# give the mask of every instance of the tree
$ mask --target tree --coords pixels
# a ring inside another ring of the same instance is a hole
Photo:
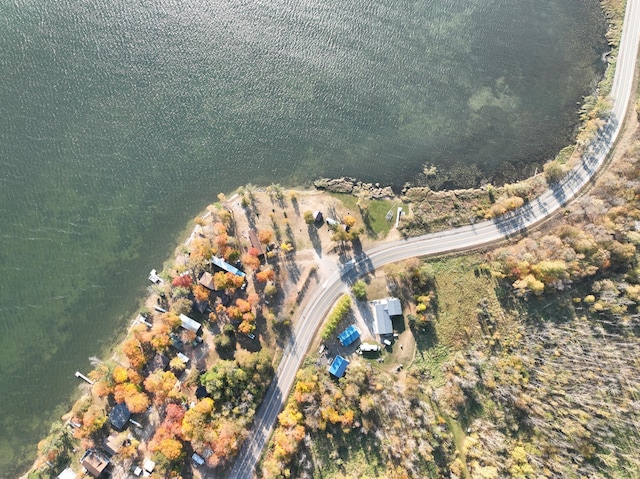
[[[349,215],[345,215],[343,218],[342,222],[349,228],[351,228],[355,225],[356,221],[356,220],[353,216]]]
[[[131,337],[124,342],[122,346],[123,352],[127,358],[131,367],[137,370],[142,370],[142,369],[146,363],[146,359],[143,351],[141,342],[135,337]]]
[[[303,217],[306,224],[310,225],[314,224],[315,220],[315,219],[312,212],[307,210],[303,213]]]
[[[220,271],[221,272],[216,272],[213,276],[215,290],[222,290],[229,289],[233,287],[233,280],[232,278],[233,274],[228,272],[224,272]]]
[[[200,400],[184,414],[182,421],[182,433],[184,438],[189,441],[202,440],[204,439],[206,431],[213,418],[212,414],[214,409],[214,403],[213,399],[207,397]]]
[[[173,302],[171,306],[171,311],[178,315],[183,314],[187,314],[191,311],[192,307],[192,301],[185,297],[181,297]]]
[[[265,283],[269,281],[273,281],[275,278],[275,272],[272,268],[268,268],[257,273],[256,276],[256,280],[260,282]]]
[[[177,288],[178,287],[182,287],[186,289],[190,289],[192,285],[192,279],[190,275],[186,274],[181,274],[173,279],[172,282],[172,286]]]
[[[270,244],[273,240],[273,232],[269,230],[259,230],[258,233],[258,238],[260,242],[261,243],[266,245]]]
[[[557,160],[553,160],[546,163],[543,168],[545,176],[548,182],[555,183],[559,181],[563,178],[566,173],[566,166],[561,163]]]
[[[183,455],[183,443],[175,439],[169,438],[165,438],[159,442],[155,448],[155,452],[157,452],[165,456],[169,461],[174,462],[179,460]]]
[[[130,412],[134,413],[142,413],[149,407],[149,399],[147,395],[141,391],[139,387],[129,382],[117,385],[114,392],[116,401],[120,403],[125,402]]]
[[[261,264],[260,259],[256,256],[258,255],[253,255],[249,252],[242,255],[241,259],[243,264],[248,268],[254,271],[258,269],[259,268]]]
[[[203,302],[208,301],[210,293],[209,289],[199,284],[193,288],[193,291],[196,301],[201,302]]]
[[[363,280],[359,280],[354,283],[352,287],[352,291],[355,297],[359,300],[365,300],[367,296],[366,288],[366,284]]]
[[[172,358],[169,364],[170,368],[173,370],[180,372],[184,371],[186,368],[186,364],[180,359],[181,358],[177,356],[173,358]]]
[[[145,389],[154,396],[155,402],[161,404],[165,402],[167,398],[171,395],[177,382],[177,379],[172,371],[167,371],[157,370],[148,376],[144,383]]]
[[[277,293],[277,289],[276,285],[272,282],[269,282],[265,287],[264,292],[265,296],[269,298],[274,298]]]

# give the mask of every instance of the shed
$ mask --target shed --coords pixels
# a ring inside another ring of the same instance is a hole
[[[215,286],[213,276],[212,274],[206,271],[205,270],[198,280],[198,283],[203,286],[212,291],[215,291]]]
[[[205,386],[201,385],[196,389],[195,394],[196,398],[198,399],[202,399],[209,396],[209,394]]]
[[[321,211],[315,211],[314,210],[313,215],[314,222],[319,223],[321,223],[323,220],[323,215]]]
[[[57,479],[76,479],[77,475],[71,468],[65,468],[57,477]]]
[[[176,356],[185,364],[186,364],[189,362],[189,358],[187,356],[180,352],[178,352]]]
[[[150,473],[154,471],[155,465],[156,465],[154,461],[148,458],[146,458],[143,463],[143,469],[148,472]]]
[[[248,230],[248,234],[251,245],[254,248],[258,251],[258,257],[263,256],[264,254],[263,246],[261,242],[260,242],[256,231],[253,227]]]
[[[197,334],[199,331],[201,327],[200,323],[185,315],[184,314],[180,314],[181,326],[185,329],[192,332]]]
[[[104,450],[110,455],[112,456],[118,453],[122,447],[123,441],[119,433],[112,433],[104,440],[103,445]]]
[[[349,364],[349,361],[339,355],[337,355],[329,368],[329,373],[338,378],[342,377],[345,373],[346,369]]]
[[[164,282],[162,278],[158,275],[156,270],[154,269],[152,269],[149,274],[149,280],[152,282],[156,284],[160,284]]]
[[[350,325],[350,326],[346,328],[343,332],[338,335],[338,338],[343,346],[348,346],[358,339],[361,333],[358,328],[354,325]]]
[[[82,466],[91,476],[95,477],[99,477],[109,464],[110,460],[105,454],[95,449],[90,449],[85,452],[80,461]]]
[[[109,414],[108,418],[111,425],[116,431],[122,431],[126,426],[131,416],[131,413],[125,403],[116,404]]]

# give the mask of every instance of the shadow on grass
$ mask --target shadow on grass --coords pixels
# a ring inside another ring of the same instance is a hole
[[[309,237],[311,241],[312,245],[318,256],[322,257],[322,245],[320,237],[317,230],[320,227],[315,224],[308,224],[307,227]]]
[[[381,459],[383,455],[380,444],[369,436],[365,436],[355,432],[345,432],[338,427],[327,428],[328,434],[319,432],[313,436],[313,446],[304,449],[302,453],[305,458],[307,467],[303,468],[298,462],[291,470],[291,477],[312,477],[316,478],[333,477],[337,474],[341,475],[357,470],[360,477],[385,477],[386,466]],[[311,476],[304,476],[305,470]]]

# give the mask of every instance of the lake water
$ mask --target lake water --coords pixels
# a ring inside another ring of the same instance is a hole
[[[439,185],[454,186],[526,175],[570,140],[576,121],[577,104],[603,72],[605,22],[596,0],[322,0],[80,0],[0,0],[0,477],[14,477],[33,457],[37,441],[47,432],[50,419],[67,405],[78,384],[73,372],[90,370],[89,358],[108,349],[129,321],[148,285],[148,270],[161,267],[187,222],[220,192],[229,192],[241,184],[303,184],[318,176],[351,176],[400,186],[419,177],[424,163],[437,165]]]

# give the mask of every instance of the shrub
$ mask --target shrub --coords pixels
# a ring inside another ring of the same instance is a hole
[[[344,319],[350,310],[351,306],[351,301],[350,296],[345,294],[339,299],[327,318],[327,322],[324,328],[322,335],[323,340],[329,339],[336,329],[341,320]]]

